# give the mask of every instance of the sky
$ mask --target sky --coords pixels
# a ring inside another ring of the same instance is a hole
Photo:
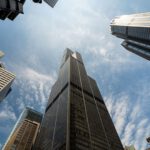
[[[66,47],[81,53],[88,74],[96,80],[107,107],[112,118],[123,145],[129,145],[134,144],[137,150],[144,150],[147,146],[146,139],[150,134],[150,108],[150,62],[126,50],[120,45],[122,40],[111,35],[109,26],[112,19],[116,16],[149,11],[150,1],[146,0],[111,0],[107,1],[97,0],[59,0],[55,7],[53,9],[43,2],[43,4],[35,4],[31,1],[27,0],[24,9],[24,15],[19,15],[13,22],[9,20],[0,21],[0,49],[5,53],[5,57],[1,60],[5,65],[6,69],[16,74],[16,78],[13,84],[11,92],[5,100],[0,103],[0,146],[1,148],[14,126],[19,116],[25,107],[28,106],[44,113],[44,111],[52,86],[56,80],[61,58]]]

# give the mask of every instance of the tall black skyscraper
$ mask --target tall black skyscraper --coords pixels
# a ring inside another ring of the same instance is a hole
[[[35,146],[35,150],[123,150],[121,142],[115,129],[114,125],[108,112],[104,102],[96,84],[95,80],[88,76],[85,69],[81,56],[78,52],[72,52],[71,50],[67,49],[64,54],[60,68],[58,78],[54,85],[53,85],[42,123],[36,142]]]
[[[124,40],[122,44],[122,46],[126,48],[128,50],[148,60],[150,60],[150,12],[146,13],[144,13],[128,15],[125,15],[117,17],[111,22],[111,30],[112,34],[120,38],[123,38]]]

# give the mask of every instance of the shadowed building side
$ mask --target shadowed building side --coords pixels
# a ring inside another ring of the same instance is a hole
[[[12,73],[6,70],[2,62],[0,62],[0,102],[9,94],[11,90],[11,86],[15,78],[15,75]],[[4,54],[1,50],[0,52],[0,57],[1,59],[4,55]]]

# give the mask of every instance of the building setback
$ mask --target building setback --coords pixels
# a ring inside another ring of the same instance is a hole
[[[81,55],[77,52],[73,52],[69,49],[67,49],[64,54],[61,65],[59,71],[58,78],[51,90],[50,96],[47,105],[41,127],[34,146],[34,150],[95,150],[123,150],[123,148],[120,140],[105,104],[94,79],[87,75],[82,59]]]
[[[135,14],[129,15],[125,15],[117,17],[111,21],[111,33],[116,36],[120,38],[124,39],[122,46],[126,48],[128,50],[148,60],[150,60],[150,12],[145,13]]]
[[[27,107],[23,112],[17,122],[9,137],[4,145],[2,150],[31,150],[36,138],[40,125],[40,124],[42,120],[42,114],[32,109]]]

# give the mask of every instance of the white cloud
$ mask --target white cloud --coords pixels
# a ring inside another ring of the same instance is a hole
[[[111,99],[109,96],[108,100],[106,97],[106,106],[108,103],[108,109],[111,114],[112,117],[115,124],[115,128],[116,127],[119,134],[119,135],[123,134],[124,126],[125,128],[128,113],[129,109],[128,111],[129,105],[129,100],[128,96],[123,94],[123,95],[116,100],[114,100],[112,96]]]
[[[55,73],[50,74],[50,75],[40,73],[31,68],[22,68],[24,69],[20,69],[17,77],[15,83],[15,85],[19,88],[17,94],[18,92],[18,95],[16,101],[17,106],[21,112],[26,106],[33,107],[37,108],[38,106],[38,110],[43,112],[45,109],[46,104],[48,100],[49,95],[51,87],[54,83],[56,79],[55,78]]]
[[[30,68],[25,68],[27,69],[23,69],[21,73],[20,71],[21,75],[21,77],[22,75],[24,79],[25,78],[31,81],[42,82],[48,82],[53,83],[54,81],[54,77],[51,75],[46,75],[36,71]]]
[[[124,93],[122,95],[115,99],[116,95],[115,98],[113,95],[104,98],[106,102],[107,107],[112,117],[116,128],[121,138],[123,145],[130,145],[134,144],[137,150],[141,150],[145,148],[146,146],[146,136],[147,138],[150,134],[150,129],[149,125],[150,119],[145,115],[143,115],[143,106],[139,104],[141,103],[139,101],[135,102],[131,101],[130,96]]]
[[[6,103],[5,103],[3,108],[4,109],[0,110],[0,120],[2,121],[7,120],[11,120],[15,121],[17,118],[12,107],[8,105],[10,104]]]
[[[15,116],[14,112],[7,110],[8,111],[4,110],[0,112],[0,119],[2,120],[3,119],[7,119],[16,120],[16,116]]]
[[[16,55],[18,51],[20,56],[24,54],[26,58],[24,62],[24,66],[18,65],[15,67],[17,77],[13,89],[17,88],[15,99],[11,98],[15,102],[15,108],[20,111],[26,106],[37,107],[39,111],[44,111],[45,107],[50,91],[50,89],[56,78],[56,74],[52,71],[48,74],[42,72],[38,62],[42,64],[44,59],[48,58],[50,62],[54,62],[61,61],[57,58],[61,55],[63,50],[67,47],[69,47],[82,53],[87,63],[88,71],[95,72],[97,79],[100,72],[106,77],[102,80],[106,80],[108,74],[116,73],[126,71],[126,76],[132,70],[139,67],[144,68],[147,62],[139,58],[122,48],[120,44],[122,41],[110,35],[109,25],[110,21],[109,15],[117,13],[116,5],[123,4],[119,0],[115,1],[115,5],[110,5],[105,12],[102,12],[104,6],[108,6],[108,2],[103,2],[88,0],[66,0],[64,1],[60,0],[56,7],[52,9],[45,4],[41,5],[35,5],[29,1],[26,5],[25,16],[20,16],[22,23],[21,25],[16,23],[15,25],[18,29],[19,33],[24,36],[22,45],[18,48],[18,40],[12,42],[16,45],[15,49]],[[106,98],[108,108],[112,116],[123,143],[127,145],[135,143],[136,147],[140,150],[145,148],[145,138],[148,134],[150,130],[147,124],[150,122],[148,118],[142,112],[146,110],[148,112],[149,106],[150,86],[144,83],[137,82],[137,86],[133,89],[134,93],[124,93],[116,98],[112,94],[111,96],[107,95]],[[0,112],[1,118],[6,119],[10,117],[15,121],[15,110],[9,109],[2,110]],[[44,68],[50,70],[54,65],[50,65],[48,66],[43,65]],[[134,94],[138,94],[137,99],[132,100],[131,95]],[[139,76],[138,80],[144,81],[140,76],[140,72],[136,72]],[[109,1],[109,3],[114,4],[114,0]],[[130,79],[126,84],[132,84]],[[109,84],[103,84],[109,87]],[[96,7],[91,4],[95,3]],[[9,31],[7,27],[5,31]],[[21,49],[22,53],[19,52]]]

